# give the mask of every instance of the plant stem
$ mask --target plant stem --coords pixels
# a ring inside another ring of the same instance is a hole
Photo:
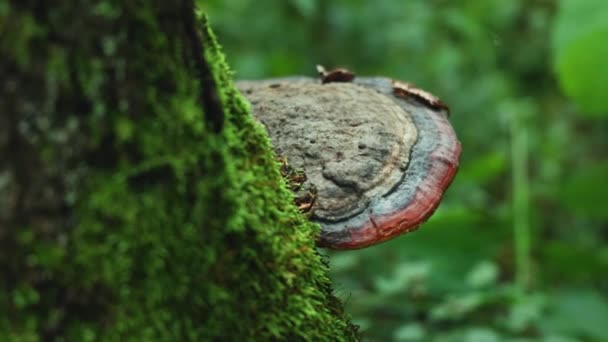
[[[513,113],[511,119],[512,165],[513,169],[512,173],[513,199],[513,225],[515,256],[515,279],[518,289],[525,292],[530,284],[531,278],[531,259],[530,254],[531,244],[529,222],[529,188],[528,165],[528,128],[522,115],[524,113]]]

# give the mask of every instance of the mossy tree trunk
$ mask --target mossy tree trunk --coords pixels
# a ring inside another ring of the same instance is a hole
[[[54,5],[44,1],[0,1],[0,298],[0,340],[124,340],[155,341],[204,340],[221,337],[230,340],[260,339],[335,340],[356,338],[336,299],[332,295],[326,267],[314,248],[315,226],[306,222],[292,205],[263,129],[251,119],[248,107],[233,86],[231,76],[214,37],[201,14],[196,14],[191,0],[169,1],[139,1],[83,0]]]

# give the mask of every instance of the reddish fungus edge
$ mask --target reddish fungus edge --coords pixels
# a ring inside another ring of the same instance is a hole
[[[432,113],[437,126],[455,144],[452,149],[444,145],[438,146],[429,156],[431,166],[425,178],[418,186],[413,199],[402,208],[390,214],[382,216],[370,217],[368,222],[363,226],[350,229],[348,237],[339,241],[321,241],[321,246],[337,250],[358,249],[384,242],[397,236],[416,230],[420,225],[428,220],[438,207],[445,191],[450,185],[458,170],[461,151],[461,145],[446,116],[440,113]]]
[[[332,246],[333,249],[358,249],[384,242],[397,236],[417,230],[419,226],[428,220],[437,209],[443,196],[443,191],[435,192],[429,195],[418,189],[412,202],[408,206],[393,214],[377,218],[370,217],[370,223],[361,228],[350,231],[350,240]],[[458,169],[458,166],[449,167],[448,173],[445,174],[442,180],[444,191],[450,185]],[[430,172],[438,172],[434,167]],[[457,153],[460,153],[460,145]],[[426,182],[429,177],[424,180]]]

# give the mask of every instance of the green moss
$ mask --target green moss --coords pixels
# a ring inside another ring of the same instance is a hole
[[[235,89],[225,59],[206,21],[200,18],[206,63],[210,64],[224,112],[225,126],[217,135],[209,129],[199,100],[201,90],[192,65],[187,59],[198,55],[183,36],[183,12],[177,4],[129,6],[107,1],[86,1],[79,5],[39,12],[15,2],[8,13],[17,28],[21,17],[27,25],[12,38],[2,37],[0,51],[7,52],[15,38],[20,45],[5,63],[19,65],[9,77],[20,85],[33,80],[40,82],[40,92],[25,92],[14,102],[29,101],[37,110],[33,122],[41,120],[48,123],[21,139],[32,159],[0,163],[0,172],[11,172],[17,162],[37,168],[30,173],[33,183],[56,194],[48,203],[51,213],[41,219],[28,215],[0,217],[8,226],[0,236],[2,246],[12,246],[0,252],[0,266],[10,270],[0,283],[5,290],[0,295],[0,310],[11,313],[0,318],[0,331],[8,338],[29,340],[63,337],[67,340],[205,340],[216,336],[231,339],[355,340],[354,331],[332,293],[326,267],[313,245],[318,228],[304,219],[292,204],[293,197],[282,180],[268,138],[261,126],[251,118],[248,105]],[[23,124],[34,125],[15,103],[11,108]],[[10,198],[15,190],[0,188],[0,198]]]

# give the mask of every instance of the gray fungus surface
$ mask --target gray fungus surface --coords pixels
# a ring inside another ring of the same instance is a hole
[[[267,81],[242,81],[237,83],[239,89],[251,103],[254,115],[266,128],[278,154],[287,158],[290,165],[303,169],[308,179],[306,185],[315,187],[319,194],[313,213],[313,218],[320,221],[333,222],[347,219],[364,211],[374,197],[384,196],[392,191],[402,179],[407,168],[412,147],[417,140],[418,132],[409,114],[391,99],[375,90],[350,83],[334,83],[322,84],[305,78],[295,79],[279,79]]]

